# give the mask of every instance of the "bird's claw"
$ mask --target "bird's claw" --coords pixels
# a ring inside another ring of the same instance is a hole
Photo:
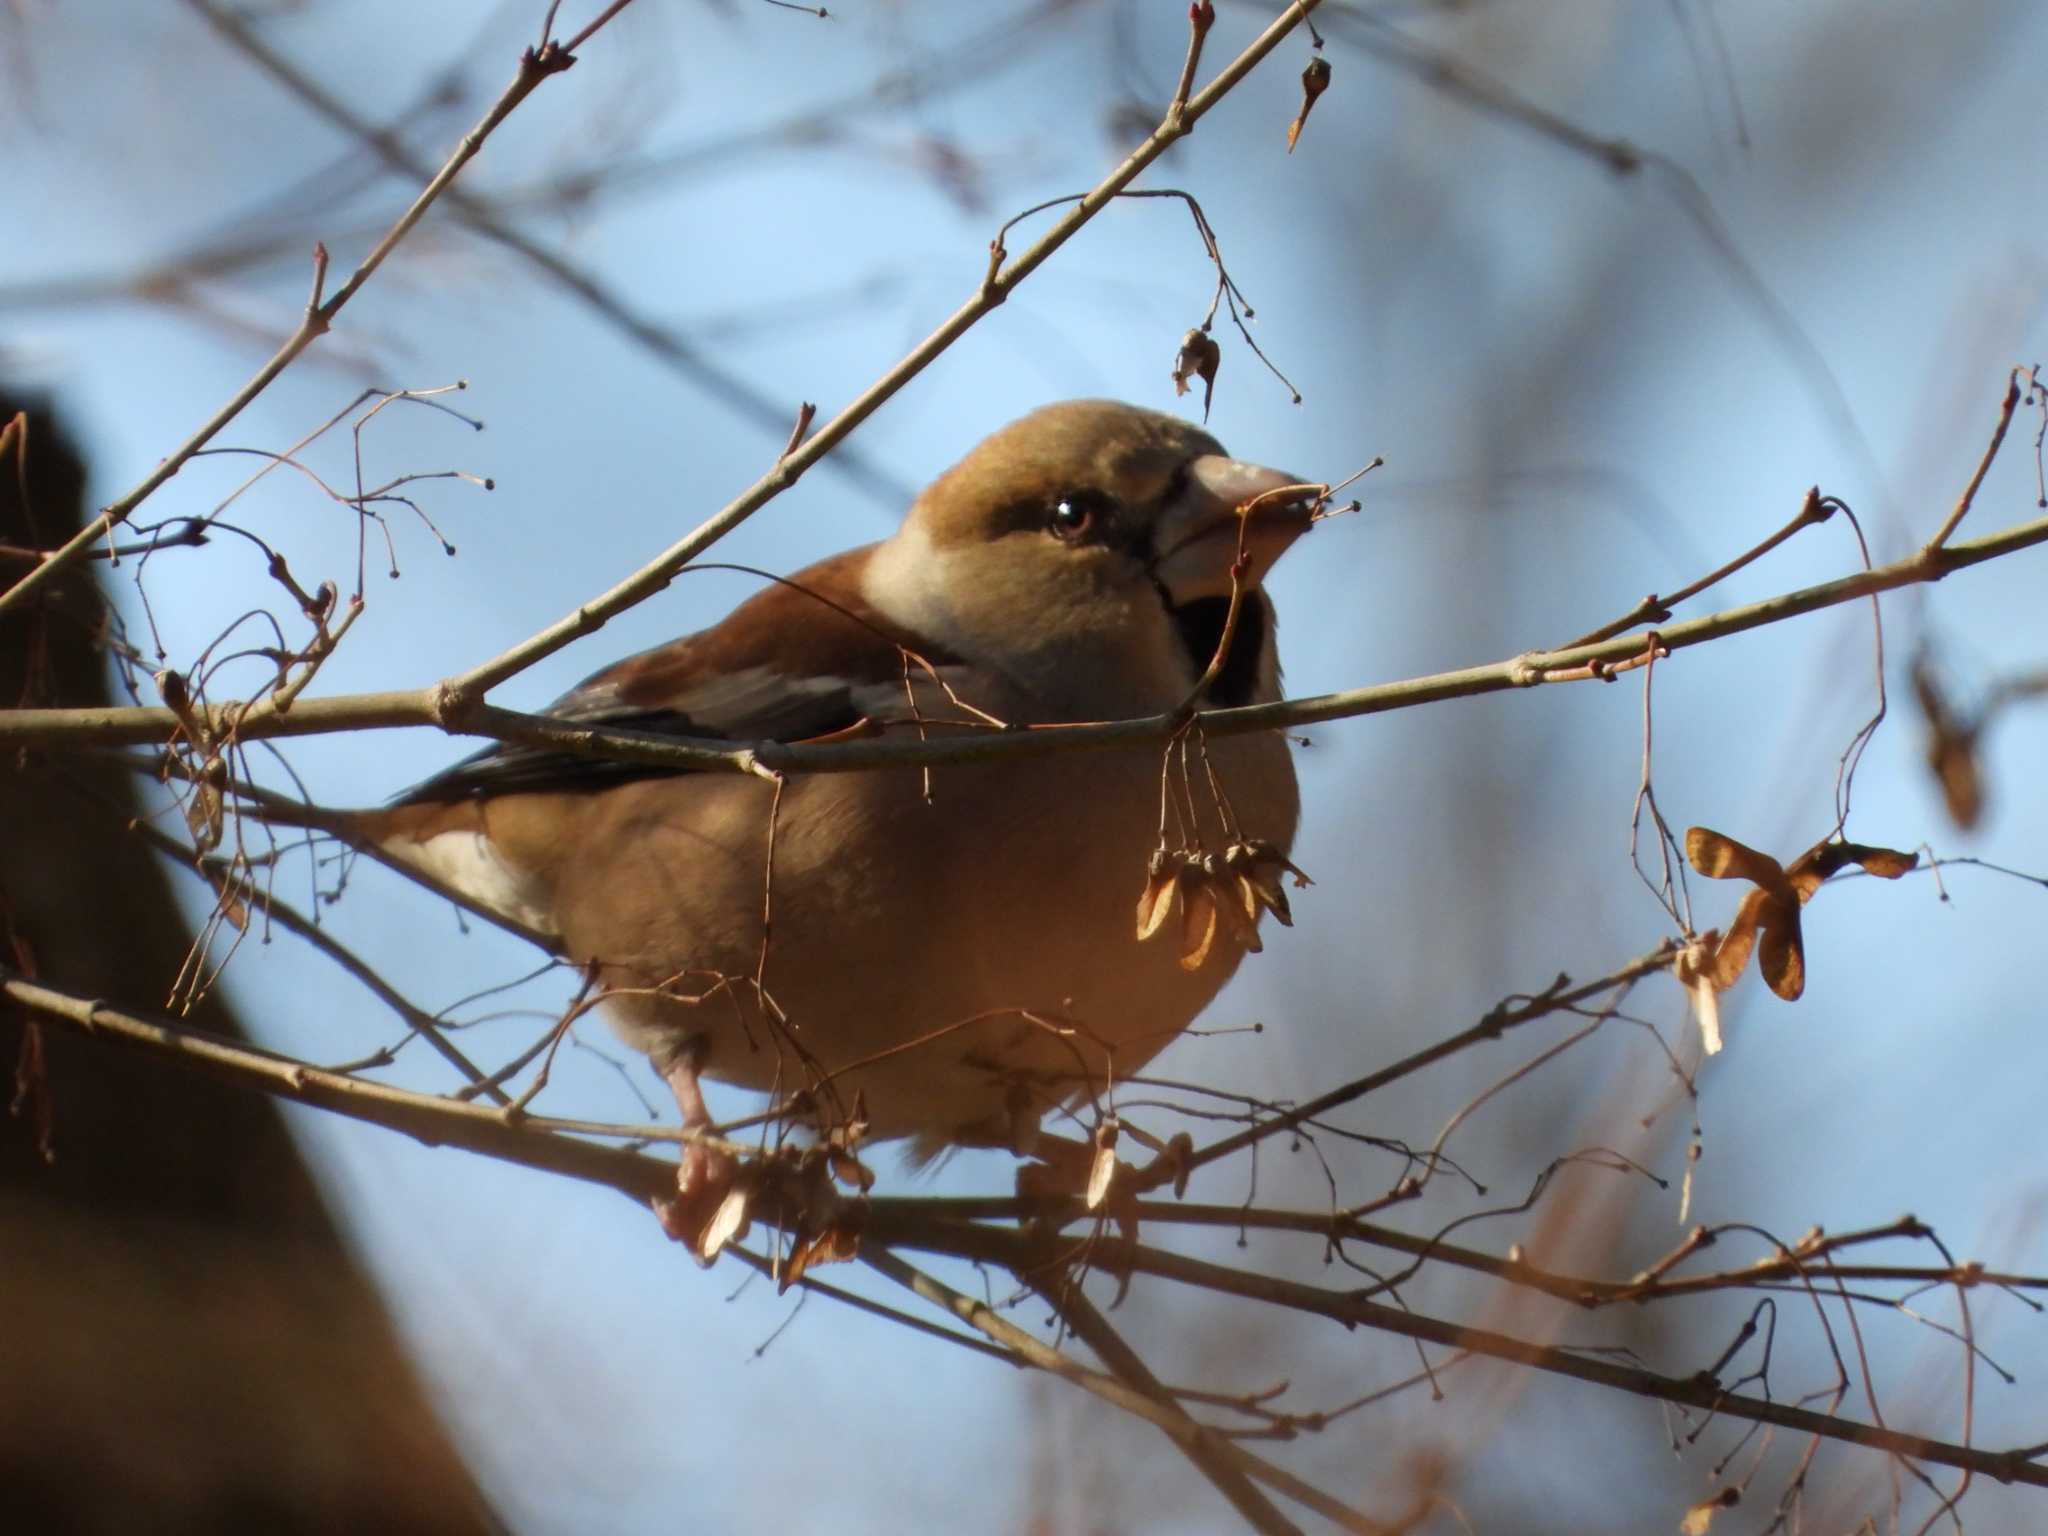
[[[651,1205],[666,1235],[685,1246],[700,1264],[708,1268],[725,1245],[746,1235],[750,1225],[751,1181],[742,1177],[743,1169],[728,1152],[701,1143],[689,1142],[684,1144],[677,1174],[677,1194],[653,1198]]]

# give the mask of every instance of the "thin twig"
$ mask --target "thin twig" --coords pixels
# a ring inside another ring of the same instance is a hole
[[[1189,7],[1190,36],[1182,68],[1168,108],[1167,121],[1178,126],[1183,120],[1185,109],[1206,37],[1216,18],[1211,0],[1196,0]]]
[[[324,734],[366,728],[427,727],[587,756],[706,771],[815,773],[1005,760],[1164,742],[1185,726],[1189,716],[1177,713],[1105,723],[942,735],[922,741],[887,737],[825,744],[743,743],[588,725],[483,704],[451,713],[441,687],[301,699],[289,715],[263,719],[243,733],[247,739]],[[1282,729],[1549,684],[1605,678],[1646,658],[1646,636],[1631,634],[1563,650],[1528,652],[1484,665],[1268,704],[1202,711],[1195,717],[1210,738]],[[2048,518],[2040,518],[1976,540],[1918,552],[1894,563],[1657,629],[1664,650],[1672,653],[1902,587],[1940,580],[1954,572],[2048,542]],[[160,707],[101,707],[0,711],[0,739],[18,744],[116,746],[165,741],[179,726],[176,716]],[[228,706],[209,706],[208,718],[223,724]]]
[[[1568,643],[1568,648],[1598,643],[1643,623],[1662,623],[1671,617],[1676,605],[1715,585],[1765,555],[1804,528],[1827,520],[1834,508],[1815,487],[1808,490],[1798,513],[1784,526],[1748,550],[1713,571],[1669,595],[1649,594],[1626,614]]]
[[[911,1266],[892,1253],[869,1246],[862,1249],[861,1260],[887,1278],[949,1312],[1016,1353],[1020,1361],[1068,1381],[1174,1435],[1191,1422],[1176,1404],[1163,1404],[1109,1375],[1088,1369],[1002,1317],[993,1307],[965,1296]],[[1247,1473],[1357,1532],[1372,1533],[1381,1530],[1271,1463],[1228,1441],[1221,1443],[1222,1452]]]
[[[322,303],[308,305],[297,328],[277,351],[226,404],[132,489],[87,522],[75,536],[0,595],[0,614],[20,603],[54,575],[104,538],[233,420],[318,338],[329,330],[333,320],[419,222],[498,127],[542,82],[574,64],[572,52],[552,46],[523,54],[515,76],[406,209],[341,286]],[[316,279],[324,279],[327,257],[323,246],[315,252]],[[192,0],[204,11],[203,0]],[[595,30],[596,22],[579,37]]]
[[[1039,1294],[1053,1307],[1068,1328],[1092,1349],[1118,1380],[1177,1416],[1176,1424],[1161,1424],[1175,1444],[1256,1531],[1286,1533],[1298,1530],[1257,1489],[1228,1455],[1228,1443],[1187,1416],[1171,1394],[1081,1290],[1079,1275],[1071,1271],[1039,1286]]]
[[[673,328],[639,312],[561,250],[541,242],[500,211],[510,199],[494,200],[457,189],[445,200],[447,213],[475,234],[513,253],[610,325],[722,403],[743,413],[765,430],[776,430],[784,416],[781,403],[704,355]],[[217,0],[188,0],[220,34],[312,111],[367,147],[386,165],[404,176],[419,178],[426,168],[398,133],[359,113],[348,101],[274,49],[243,18]],[[897,505],[904,499],[900,484],[849,450],[835,457],[831,466],[884,504]],[[577,36],[583,37],[610,16],[610,10]]]
[[[1200,1167],[1317,1118],[1482,1041],[1496,1039],[1511,1029],[1611,991],[1669,967],[1674,951],[1668,946],[1637,958],[1595,980],[1573,987],[1560,985],[1547,992],[1498,1007],[1475,1024],[1378,1071],[1349,1082],[1196,1151],[1183,1161],[1189,1169]],[[1173,1173],[1165,1169],[1140,1187],[1156,1187]]]
[[[1013,292],[1030,275],[1102,211],[1119,192],[1192,128],[1295,28],[1321,0],[1296,0],[1188,103],[1177,122],[1164,122],[1040,239],[991,274],[947,320],[810,437],[731,502],[645,566],[563,618],[497,656],[442,683],[435,691],[440,717],[457,725],[479,710],[488,691],[665,588],[680,569],[784,491]]]
[[[443,1032],[440,1019],[413,1004],[382,978],[376,968],[264,885],[256,885],[247,892],[265,918],[310,943],[394,1012],[410,1031],[420,1036],[476,1088],[504,1104],[507,1095],[490,1083],[486,1076]],[[196,852],[143,819],[130,822],[130,830],[179,867],[206,875]],[[219,871],[219,879],[233,878],[226,871]]]
[[[1363,1327],[1478,1354],[1632,1394],[1856,1444],[1921,1461],[1971,1469],[2002,1481],[2048,1488],[2048,1467],[2022,1450],[1986,1451],[1732,1392],[1704,1373],[1681,1377],[1621,1364],[1568,1347],[1547,1345],[1361,1298],[1358,1293],[1309,1285],[1253,1271],[1239,1270],[1103,1235],[1092,1249],[1096,1263],[1147,1274],[1219,1294],[1254,1300],[1338,1322],[1348,1328]],[[1030,1271],[1033,1251],[1017,1233],[986,1227],[956,1227],[941,1233],[896,1230],[876,1212],[869,1220],[871,1238]]]
[[[339,1076],[197,1030],[146,1019],[0,970],[0,995],[87,1035],[150,1051],[164,1060],[416,1136],[429,1144],[445,1144],[598,1184],[644,1200],[673,1186],[673,1164],[573,1138],[573,1122],[509,1121],[499,1112]],[[1674,1377],[1369,1301],[1354,1292],[1320,1288],[1220,1266],[1104,1236],[1093,1245],[1095,1261],[1184,1284],[1501,1359],[1639,1395],[1872,1447],[1912,1459],[1969,1469],[2005,1481],[2048,1487],[2048,1468],[2024,1449],[2002,1452],[1978,1450],[1730,1392],[1709,1377]],[[871,1203],[862,1258],[1038,1364],[1065,1376],[1081,1370],[983,1306],[942,1288],[932,1292],[913,1282],[916,1273],[886,1249],[893,1243],[1006,1266],[1024,1275],[1043,1270],[1043,1248],[1019,1230],[929,1219],[914,1200]],[[1081,1384],[1157,1424],[1161,1405],[1110,1377],[1086,1372]],[[1232,1446],[1245,1470],[1262,1481],[1285,1475]],[[1798,1267],[1813,1263],[1812,1251],[1791,1252],[1780,1247]]]
[[[1970,510],[1980,487],[2002,444],[2021,396],[2020,376],[2024,370],[2016,366],[2011,372],[1993,433],[1970,479],[1946,519],[1924,548],[1930,551],[1942,548]]]

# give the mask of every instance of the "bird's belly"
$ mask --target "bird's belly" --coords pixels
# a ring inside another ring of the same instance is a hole
[[[1197,970],[1184,969],[1171,936],[1138,943],[1133,915],[1158,835],[1160,757],[1152,752],[1075,756],[1062,769],[1070,791],[1059,815],[1030,813],[1043,797],[1019,795],[1020,768],[967,766],[936,769],[928,803],[916,774],[817,777],[793,782],[782,796],[772,882],[766,873],[768,786],[736,778],[716,786],[722,813],[697,819],[713,832],[682,848],[650,836],[594,864],[642,897],[614,900],[610,933],[568,935],[576,959],[598,959],[610,984],[626,987],[610,1006],[621,1035],[646,1050],[684,1033],[703,1037],[707,1075],[778,1095],[808,1088],[825,1122],[862,1113],[873,1139],[914,1136],[929,1150],[952,1141],[1005,1141],[1004,1127],[1107,1092],[1183,1031],[1236,969],[1243,947],[1224,937]],[[1282,804],[1235,807],[1247,833],[1289,844],[1296,810],[1290,793]],[[1223,745],[1285,752],[1276,738]]]

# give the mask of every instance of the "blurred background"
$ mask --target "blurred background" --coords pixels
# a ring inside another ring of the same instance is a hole
[[[1139,183],[1198,196],[1290,398],[1224,321],[1211,428],[1236,454],[1334,480],[1381,454],[1360,515],[1327,522],[1273,577],[1290,693],[1394,680],[1559,644],[1718,565],[1790,519],[1811,484],[1853,506],[1880,562],[1936,528],[1982,454],[2010,368],[2044,350],[2048,185],[2038,123],[2048,12],[2026,0],[1830,0],[1793,8],[1747,0],[1393,0],[1318,11],[1332,82],[1287,155],[1310,38],[1293,37]],[[386,408],[359,435],[364,480],[461,470],[409,489],[458,555],[401,510],[367,538],[368,605],[315,691],[418,687],[499,652],[640,565],[768,467],[804,399],[831,415],[975,289],[993,231],[1016,210],[1091,185],[1157,122],[1186,48],[1180,0],[973,5],[844,0],[824,19],[753,0],[638,0],[523,106],[324,339],[215,444],[284,452],[370,387],[432,389],[486,430],[422,405]],[[427,1498],[527,1532],[808,1529],[1229,1531],[1235,1517],[1156,1432],[1064,1389],[846,1309],[691,1265],[644,1211],[599,1192],[309,1112],[284,1112],[292,1141],[336,1224],[323,1265],[371,1276],[388,1312],[393,1366],[461,1463]],[[2048,914],[2048,712],[2015,705],[1982,734],[1983,815],[1958,828],[1930,772],[1906,669],[1923,656],[1961,709],[2048,662],[2039,550],[1883,600],[1890,711],[1856,777],[1852,838],[2000,863],[1829,888],[1806,914],[1808,995],[1785,1005],[1750,976],[1727,999],[1729,1045],[1685,1095],[1664,1050],[1698,1061],[1678,987],[1654,978],[1616,1021],[1475,1112],[1448,1147],[1486,1192],[1444,1178],[1395,1218],[1418,1233],[1521,1199],[1553,1159],[1606,1146],[1664,1180],[1575,1163],[1532,1210],[1461,1227],[1457,1241],[1621,1280],[1673,1245],[1695,1126],[1690,1221],[1747,1222],[1783,1238],[1920,1216],[1962,1257],[2048,1271],[2039,1109],[2048,1051],[2032,955]],[[541,4],[77,7],[21,0],[0,9],[0,122],[13,210],[0,243],[0,382],[69,427],[94,507],[124,492],[232,394],[297,322],[316,238],[350,269],[436,167],[541,33]],[[1277,1099],[1306,1097],[1470,1024],[1503,996],[1613,969],[1671,931],[1627,856],[1645,694],[1640,671],[1611,686],[1548,688],[1316,727],[1300,755],[1310,889],[1207,1020],[1265,1028],[1182,1040],[1157,1070]],[[891,530],[911,493],[992,428],[1049,399],[1098,394],[1180,411],[1168,372],[1215,279],[1184,208],[1119,203],[715,557],[782,571]],[[1581,1385],[1466,1365],[1267,1452],[1376,1516],[1440,1489],[1427,1530],[1656,1531],[1764,1456],[1734,1529],[1764,1529],[1804,1443],[1743,1436]],[[1684,653],[1655,669],[1655,788],[1665,813],[1790,857],[1833,825],[1837,759],[1877,704],[1870,606],[1851,605]],[[509,1059],[573,990],[557,975],[490,997],[539,958],[368,864],[347,872],[298,859],[278,886],[487,1062]],[[1328,1410],[1416,1373],[1417,1348],[1139,1281],[1115,1318],[1164,1380]],[[297,939],[250,933],[217,992],[261,1044],[323,1064],[361,1059],[405,1035],[373,997]],[[1753,1303],[1730,1295],[1627,1315],[1533,1311],[1479,1278],[1429,1271],[1402,1289],[1412,1308],[1568,1344],[1619,1345],[1672,1375],[1713,1365]],[[101,574],[134,642],[188,668],[244,608],[275,604],[255,545],[225,536]],[[2013,1294],[1975,1292],[1976,1381],[1974,1443],[2040,1444],[2048,1325]],[[1962,1348],[1896,1308],[1860,1313],[1879,1406],[1893,1427],[1962,1438]],[[1558,1018],[1353,1106],[1349,1128],[1425,1146],[1473,1096],[1583,1023]],[[500,702],[535,708],[602,663],[716,619],[754,583],[703,572],[507,685]],[[227,513],[285,553],[300,581],[355,586],[361,528],[303,477],[273,474]],[[282,757],[321,803],[376,803],[467,749],[417,730],[289,743]],[[631,1122],[660,1085],[594,1027],[559,1059],[543,1108]],[[1703,613],[1851,571],[1860,555],[1837,518],[1693,603]],[[1806,1477],[1806,1517],[1833,1530],[1890,1507],[1883,1461],[1829,1444]],[[1368,1282],[1299,1237],[1147,1233],[1213,1259],[1341,1286]],[[1836,1372],[1810,1301],[1781,1297],[1768,1388],[1782,1401],[1831,1386]],[[2037,413],[2022,412],[1963,536],[2036,516]],[[144,508],[149,519],[211,513],[261,462],[226,454],[190,464]],[[1256,1169],[1260,1204],[1327,1209],[1324,1165],[1272,1143]],[[918,1179],[881,1152],[885,1191],[1006,1192],[1008,1159],[967,1154]],[[2038,1530],[2041,1495],[1979,1483],[1963,1507],[1974,1531]],[[1383,1193],[1398,1160],[1324,1139],[1340,1205]],[[0,1258],[17,1324],[54,1249],[42,1216]],[[173,978],[134,953],[86,990],[159,1007]],[[1271,20],[1266,3],[1220,5],[1204,78]],[[384,155],[259,61],[264,50],[384,137]],[[302,453],[336,484],[352,483],[354,440],[339,429]],[[1240,1159],[1203,1172],[1191,1198],[1244,1199],[1253,1170]],[[437,1092],[454,1076],[415,1044],[386,1075]],[[67,1057],[58,1102],[93,1103],[101,1055]],[[1726,923],[1739,888],[1693,882],[1698,926]],[[18,1458],[48,1421],[0,1415]],[[180,875],[186,921],[203,921],[212,892]],[[1916,1304],[1955,1327],[1952,1293]],[[260,661],[214,687],[261,687]]]

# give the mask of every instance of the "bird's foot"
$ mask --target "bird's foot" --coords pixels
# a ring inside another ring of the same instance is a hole
[[[737,1159],[724,1150],[704,1143],[684,1143],[678,1171],[676,1195],[656,1197],[651,1203],[666,1235],[686,1246],[699,1263],[707,1267],[727,1243],[745,1236],[751,1223],[748,1211],[752,1182]]]
[[[677,1172],[677,1194],[673,1197],[656,1197],[651,1204],[667,1236],[685,1245],[700,1264],[708,1267],[727,1243],[745,1236],[750,1224],[748,1205],[754,1191],[753,1182],[729,1150],[710,1139],[685,1139]],[[698,1081],[705,1051],[700,1038],[687,1039],[660,1070],[676,1100],[685,1131],[707,1135],[714,1127]]]
[[[1162,1143],[1154,1143],[1154,1156],[1140,1169],[1135,1170],[1134,1182],[1138,1192],[1146,1192],[1170,1184],[1176,1200],[1184,1198],[1192,1169],[1191,1160],[1195,1149],[1190,1133],[1181,1130]]]
[[[815,1266],[849,1260],[857,1255],[873,1176],[850,1152],[838,1147],[782,1147],[741,1160],[722,1147],[699,1143],[685,1143],[675,1197],[658,1197],[651,1202],[665,1232],[708,1268],[725,1246],[747,1236],[757,1202],[789,1239],[773,1258],[779,1291],[785,1291]]]

